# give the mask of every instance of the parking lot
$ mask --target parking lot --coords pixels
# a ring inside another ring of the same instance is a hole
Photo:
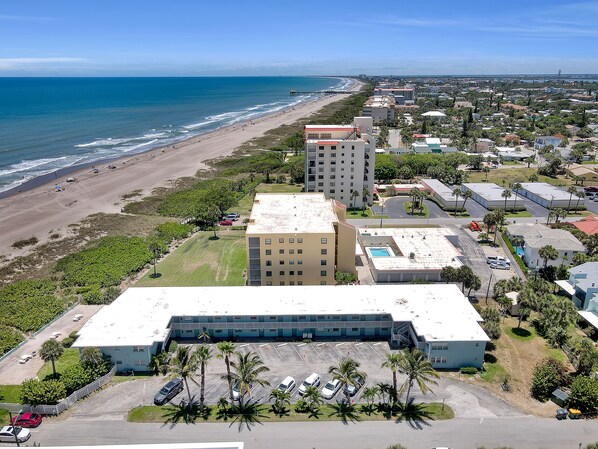
[[[360,369],[367,374],[366,383],[352,399],[357,402],[363,402],[360,398],[365,388],[381,382],[392,383],[392,372],[381,365],[390,349],[387,342],[353,342],[266,342],[238,343],[235,348],[242,352],[255,351],[270,370],[261,377],[271,385],[263,387],[254,384],[251,398],[268,403],[270,392],[288,375],[295,379],[297,387],[291,392],[291,403],[295,403],[300,397],[297,392],[299,385],[313,372],[321,376],[321,389],[329,379],[328,368],[348,356],[360,362]],[[71,417],[75,419],[91,419],[114,420],[125,419],[128,411],[139,405],[152,405],[154,396],[168,380],[163,375],[117,382],[78,403],[72,408]],[[449,378],[439,378],[437,386],[432,386],[434,393],[423,396],[416,387],[412,392],[417,401],[446,401],[455,411],[458,416],[465,417],[522,416],[521,412],[495,397],[484,389]],[[205,401],[213,405],[222,397],[228,397],[228,386],[225,378],[226,368],[223,360],[216,357],[217,351],[215,345],[211,345],[213,356],[207,367]],[[199,400],[199,386],[189,381],[192,396]],[[173,398],[172,403],[177,404],[188,396],[186,391]],[[336,402],[342,398],[342,392],[338,392],[329,402]],[[398,381],[402,383],[405,377],[398,374]],[[199,383],[199,374],[193,377]]]

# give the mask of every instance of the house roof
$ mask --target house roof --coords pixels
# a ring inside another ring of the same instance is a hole
[[[594,216],[588,216],[581,220],[576,222],[570,223],[578,229],[583,232],[587,235],[593,235],[598,233],[598,219]]]
[[[549,245],[553,246],[556,250],[576,251],[581,252],[585,251],[584,245],[568,231],[560,229],[552,229],[542,224],[514,224],[507,226],[508,233],[513,236],[521,236],[525,242],[525,245],[531,248],[540,248]]]

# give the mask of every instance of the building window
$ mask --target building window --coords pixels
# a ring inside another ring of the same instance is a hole
[[[289,274],[289,275],[293,276],[295,274],[294,271],[290,271]]]
[[[327,255],[327,249],[321,249],[321,255]]]
[[[303,238],[298,238],[297,241],[297,243],[303,243]]]
[[[320,285],[326,285],[326,281],[320,281]]]
[[[266,284],[266,286],[272,286],[272,282],[271,281],[267,281]]]
[[[331,150],[336,150],[336,146],[334,144],[332,147],[331,145]],[[331,136],[330,134],[330,136],[329,139]]]
[[[322,270],[320,273],[321,276],[325,276],[327,275],[327,271],[326,270]]]
[[[336,153],[331,153],[331,157],[336,157]],[[333,148],[334,150],[334,147]]]
[[[137,360],[135,362],[135,366],[144,366],[144,365],[143,361]]]
[[[279,243],[284,243],[284,238],[279,238]]]
[[[271,245],[271,240],[270,238],[266,238],[265,240],[265,244],[269,245],[270,243]]]
[[[284,265],[285,263],[285,261],[284,260],[280,260],[279,263],[279,265]]]
[[[272,253],[270,249],[267,249],[265,252],[266,255],[271,255]]]
[[[295,285],[294,281],[290,281],[289,284],[289,285],[294,286]]]
[[[432,344],[431,349],[434,350],[448,350],[448,344],[444,343],[435,343],[437,344]]]
[[[294,254],[294,249],[289,249],[289,254]]]
[[[302,254],[302,249],[298,249],[297,252],[298,254]]]
[[[285,274],[285,271],[279,271],[279,275],[282,276],[286,275]]]
[[[327,265],[327,261],[324,259],[322,259],[320,264],[322,265],[320,266],[325,266]]]
[[[292,265],[294,265],[295,261],[293,260],[289,260],[289,264]]]
[[[144,352],[144,347],[140,346],[134,346],[133,348],[133,352]]]
[[[272,262],[271,260],[267,260],[266,262],[266,266],[272,266]]]
[[[298,276],[301,276],[303,274],[302,270],[300,270],[297,272]]]
[[[303,285],[302,281],[297,281],[297,285],[301,286],[302,285]]]
[[[279,254],[284,254],[284,249],[279,249]]]
[[[294,243],[294,238],[289,238],[289,243]]]
[[[321,238],[321,244],[327,244],[327,238]]]
[[[271,277],[272,275],[272,271],[266,271],[266,277]]]
[[[302,260],[297,260],[297,265],[302,265]]]
[[[279,285],[284,286],[285,284],[285,282],[284,281],[280,281]]]

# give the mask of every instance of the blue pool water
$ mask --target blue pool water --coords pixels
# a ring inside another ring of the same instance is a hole
[[[372,257],[390,257],[391,255],[388,249],[384,248],[370,248],[370,253]]]
[[[523,257],[524,253],[524,249],[521,247],[516,247],[515,249],[516,253],[519,257]]]

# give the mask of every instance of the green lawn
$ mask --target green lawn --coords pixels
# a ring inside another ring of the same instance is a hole
[[[11,403],[20,403],[20,389],[21,389],[20,385],[0,385],[0,402]]]
[[[533,215],[526,210],[521,210],[523,211],[510,211],[505,214],[506,219],[507,218],[518,218],[529,217],[533,217]]]
[[[77,364],[79,361],[79,350],[74,348],[65,348],[63,355],[59,359],[55,361],[56,372],[59,373],[72,366]],[[53,374],[51,362],[45,362],[41,369],[37,373],[38,378],[43,380],[45,378]]]
[[[7,410],[1,409],[0,410],[0,425],[3,426],[9,423],[10,419],[9,418],[9,413]]]
[[[537,332],[533,326],[526,327],[522,324],[520,328],[509,326],[504,326],[504,332],[512,338],[517,340],[524,341],[529,341],[537,336]]]
[[[573,184],[573,180],[569,179],[566,179],[562,176],[556,179],[545,176],[537,175],[537,169],[524,167],[520,168],[515,168],[493,169],[488,174],[488,182],[498,184],[496,185],[507,187],[516,182],[528,182],[531,175],[535,173],[538,177],[538,182],[543,182],[558,186],[564,186]],[[485,182],[486,178],[486,174],[481,171],[467,171],[469,177],[467,182],[473,183],[480,182]]]
[[[263,404],[260,410],[261,422],[286,422],[309,421],[315,422],[324,421],[339,421],[344,418],[330,405],[321,406],[316,417],[306,413],[299,413],[294,410],[294,405],[287,409],[287,413],[280,415],[272,413],[270,405]],[[170,406],[139,406],[129,411],[127,418],[128,422],[145,423],[164,423],[169,413],[177,408]],[[354,421],[374,421],[395,420],[397,416],[388,417],[377,411],[367,414],[364,404],[355,406],[351,416]],[[426,404],[426,410],[430,413],[433,420],[445,420],[454,418],[454,411],[447,405],[435,402]],[[219,416],[217,406],[207,406],[207,413],[203,416],[198,416],[195,422],[226,422],[232,419]]]
[[[256,193],[297,193],[301,192],[303,188],[303,184],[276,184],[274,183],[270,184],[262,183],[256,187]]]
[[[370,208],[366,208],[365,211],[361,209],[347,209],[347,218],[374,218],[378,217],[379,219],[379,216],[374,216]],[[384,216],[384,217],[388,218],[388,216]]]
[[[149,276],[154,272],[150,270],[137,282],[136,286],[158,286],[162,287],[171,286],[236,286],[245,284],[242,274],[246,266],[245,241],[245,233],[241,231],[233,231],[226,229],[217,231],[218,238],[213,240],[213,232],[209,231],[198,233],[175,250],[157,265],[157,272],[162,275],[154,279]]]
[[[418,207],[414,211],[413,217],[428,217],[429,215],[429,211],[427,205],[424,204],[422,209],[422,213],[420,215]],[[412,215],[411,212],[411,208],[412,202],[407,201],[403,203],[404,210],[410,215]]]
[[[490,363],[485,361],[484,366],[485,370],[481,372],[480,377],[483,381],[489,382],[502,381],[507,373],[503,366],[496,362]]]

